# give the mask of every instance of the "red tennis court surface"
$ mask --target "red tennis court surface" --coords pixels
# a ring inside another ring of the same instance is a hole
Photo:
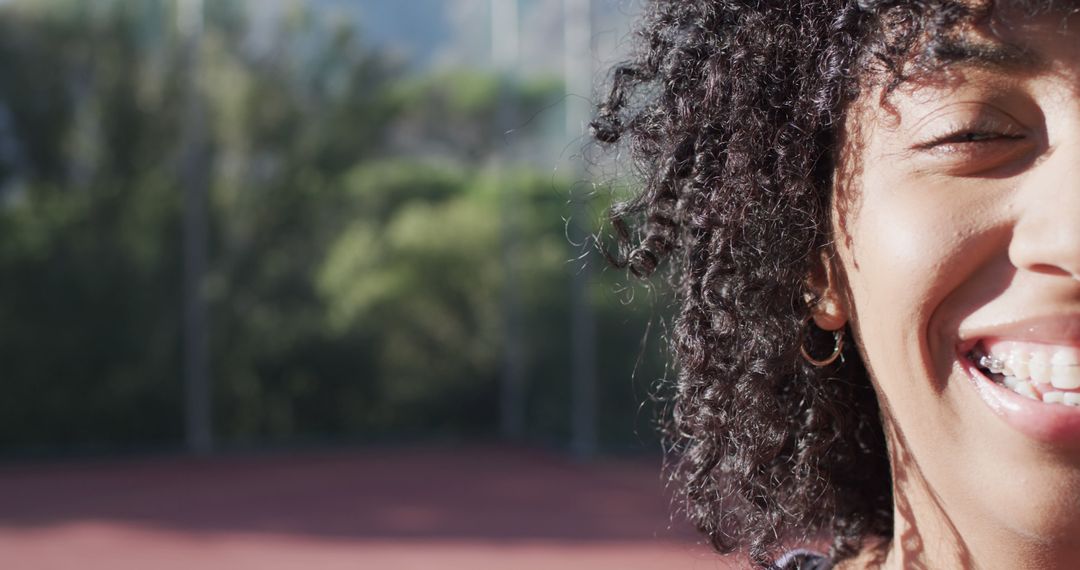
[[[353,452],[197,459],[182,458],[0,467],[0,569],[23,570],[209,570],[466,569],[577,570],[701,570],[731,567],[699,545],[683,526],[671,523],[657,463],[638,460],[603,460],[583,465],[553,453],[495,447],[370,449]]]

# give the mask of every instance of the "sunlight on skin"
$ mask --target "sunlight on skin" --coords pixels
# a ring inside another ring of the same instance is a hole
[[[969,362],[968,353],[983,339],[1014,339],[1066,347],[1080,344],[1080,108],[1076,98],[1080,77],[1080,36],[1053,16],[1001,29],[1003,39],[1034,58],[1019,65],[956,65],[941,77],[906,84],[888,98],[889,109],[879,105],[880,90],[864,96],[851,112],[834,209],[839,265],[832,293],[842,301],[819,317],[819,325],[850,321],[882,404],[893,470],[895,531],[885,566],[891,568],[1080,568],[1080,498],[1080,409],[1029,400],[985,379]],[[874,563],[868,554],[840,567],[864,567]]]

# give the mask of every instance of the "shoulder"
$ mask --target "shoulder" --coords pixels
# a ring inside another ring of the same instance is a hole
[[[829,558],[819,553],[813,551],[801,549],[797,549],[788,552],[775,561],[772,570],[831,570],[833,565]]]

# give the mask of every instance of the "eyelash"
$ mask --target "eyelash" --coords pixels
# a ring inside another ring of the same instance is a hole
[[[946,130],[946,134],[936,137],[918,146],[923,150],[930,150],[943,147],[947,145],[985,143],[1003,139],[1008,140],[1019,140],[1025,138],[1023,133],[1018,130],[1014,125],[1003,124],[996,121],[986,121],[973,124],[960,124],[953,126]]]

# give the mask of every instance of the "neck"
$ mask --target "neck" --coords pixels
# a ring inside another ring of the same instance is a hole
[[[985,514],[960,505],[945,505],[906,450],[901,440],[889,436],[894,495],[893,500],[894,531],[885,558],[860,557],[859,568],[880,568],[888,570],[954,568],[991,570],[1002,569],[1065,569],[1080,568],[1080,545],[1076,544],[1074,531],[1063,531],[1056,537],[1025,535],[1004,525]]]
[[[1007,569],[1067,569],[1080,568],[1080,548],[1065,537],[1057,540],[1045,540],[1021,535],[1013,531],[994,524],[989,520],[966,520],[954,513],[951,517],[942,510],[933,497],[917,497],[910,495],[901,498],[898,493],[894,510],[894,533],[883,563],[880,558],[861,557],[861,568],[880,568],[884,570],[955,568],[988,570]]]

